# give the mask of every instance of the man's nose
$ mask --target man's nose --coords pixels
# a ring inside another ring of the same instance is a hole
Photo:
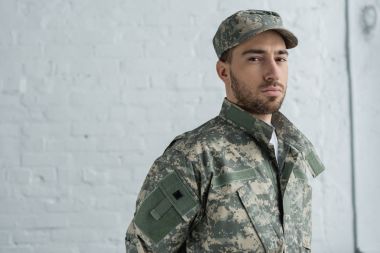
[[[264,80],[268,81],[269,82],[278,81],[279,79],[279,69],[277,65],[277,62],[273,59],[266,61],[264,75]]]

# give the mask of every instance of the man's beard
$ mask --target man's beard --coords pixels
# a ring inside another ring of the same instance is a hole
[[[239,106],[245,110],[253,114],[271,114],[275,112],[279,111],[285,97],[286,90],[284,85],[276,81],[275,83],[271,82],[265,82],[258,87],[257,86],[258,93],[261,88],[263,88],[274,85],[275,86],[280,86],[283,92],[282,97],[269,97],[262,95],[254,93],[254,90],[249,89],[249,85],[237,80],[237,79],[230,70],[231,82],[231,87],[234,94],[237,100]]]

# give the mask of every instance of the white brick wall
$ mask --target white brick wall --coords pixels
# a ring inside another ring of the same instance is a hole
[[[150,165],[176,135],[194,128],[218,113],[224,96],[223,84],[217,77],[215,71],[216,58],[211,41],[219,23],[227,16],[240,9],[254,8],[280,11],[286,23],[300,38],[300,46],[291,52],[289,91],[283,110],[314,142],[328,169],[317,181],[314,188],[314,252],[353,252],[353,238],[350,159],[348,81],[346,65],[344,0],[330,1],[326,0],[307,2],[299,0],[289,2],[248,0],[230,1],[215,0],[203,1],[178,1],[172,0],[150,1],[114,0],[110,1],[92,0],[0,0],[0,253],[35,253],[124,252],[124,234],[133,214],[136,196]],[[371,109],[375,115],[379,115],[378,107]],[[374,132],[375,137],[379,137],[379,132]]]

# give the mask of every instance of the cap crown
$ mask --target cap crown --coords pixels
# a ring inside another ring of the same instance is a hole
[[[297,38],[289,31],[284,28],[282,20],[279,14],[273,11],[257,10],[242,10],[244,11],[239,11],[225,19],[220,25],[213,39],[214,48],[219,59],[224,52],[229,49],[258,34],[268,30],[274,30],[278,31],[285,41],[287,48],[291,48],[297,46]]]

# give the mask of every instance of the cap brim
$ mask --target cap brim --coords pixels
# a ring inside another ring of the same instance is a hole
[[[239,41],[232,46],[233,47],[244,42],[245,41],[257,35],[266,31],[272,30],[275,31],[280,34],[282,38],[283,38],[287,49],[295,48],[298,44],[298,40],[296,36],[293,33],[286,29],[282,27],[266,27],[266,28],[259,31],[260,32],[256,31],[253,30],[243,35]]]
[[[273,30],[279,33],[283,38],[285,42],[286,48],[288,49],[296,47],[298,44],[298,40],[296,36],[293,33],[286,29],[282,28],[272,28],[267,30]]]

